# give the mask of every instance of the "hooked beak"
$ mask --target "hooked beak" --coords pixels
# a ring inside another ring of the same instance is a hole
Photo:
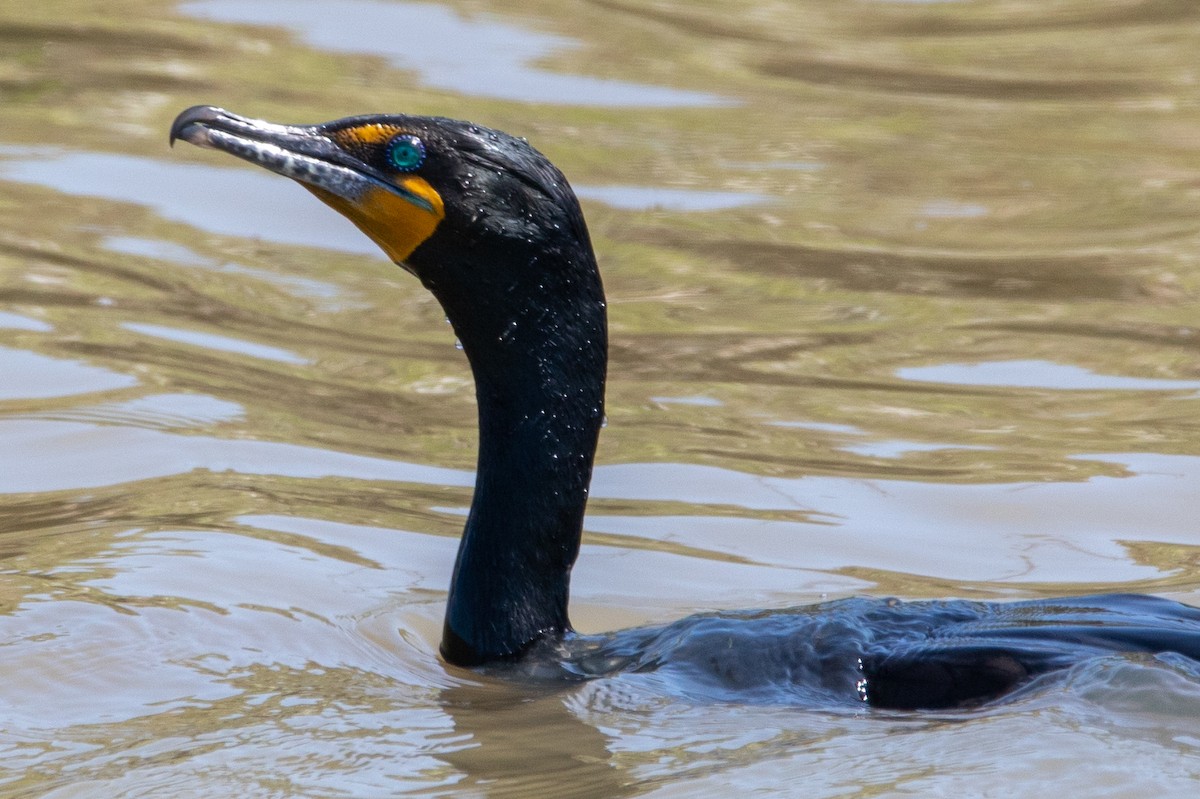
[[[392,182],[372,167],[347,154],[324,131],[322,125],[300,126],[280,125],[245,117],[211,106],[194,106],[179,114],[172,125],[169,140],[171,144],[180,139],[200,147],[221,150],[311,187],[322,190],[350,203],[359,203],[373,190],[386,190],[426,212],[436,213],[429,199]]]

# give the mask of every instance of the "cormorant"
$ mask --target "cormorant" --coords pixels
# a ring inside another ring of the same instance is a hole
[[[696,615],[668,625],[593,637],[573,633],[567,614],[569,576],[578,552],[595,448],[603,420],[607,349],[605,299],[585,220],[563,173],[524,140],[461,120],[405,115],[358,116],[310,126],[276,125],[197,105],[176,117],[169,137],[227,152],[295,180],[353,222],[401,266],[416,276],[442,305],[474,372],[478,405],[479,447],[475,490],[451,582],[441,652],[449,663],[470,667],[516,664],[529,672],[583,678],[624,671],[657,672],[708,697],[817,704],[866,702],[874,706],[905,709],[972,706],[1001,696],[1037,675],[1113,653],[1166,654],[1200,661],[1200,610],[1164,599],[1137,595],[1108,595],[1005,603],[848,599],[790,610]]]

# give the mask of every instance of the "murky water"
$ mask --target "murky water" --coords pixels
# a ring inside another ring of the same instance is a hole
[[[166,129],[177,110],[203,102],[278,121],[312,122],[376,110],[466,117],[528,137],[562,166],[583,197],[610,296],[612,360],[608,415],[571,609],[576,626],[592,632],[719,608],[783,607],[851,594],[1012,598],[1129,589],[1200,603],[1200,5],[1189,0],[665,2],[615,0],[309,3],[129,0],[99,5],[59,0],[0,7],[0,673],[0,796],[457,796],[1193,796],[1200,782],[1200,684],[1169,660],[1114,659],[1084,666],[1009,703],[965,715],[834,714],[690,701],[635,675],[556,692],[482,679],[437,660],[442,608],[474,468],[474,399],[465,361],[435,302],[348,224],[292,184],[216,154],[166,148]]]

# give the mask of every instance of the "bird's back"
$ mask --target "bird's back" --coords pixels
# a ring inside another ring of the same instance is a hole
[[[887,599],[852,598],[786,610],[726,612],[691,616],[665,626],[631,629],[604,636],[580,636],[565,642],[567,670],[581,678],[632,672],[650,674],[670,692],[701,701],[759,702],[835,709],[861,705],[898,709],[971,707],[995,699],[1037,677],[1103,656],[1176,653],[1200,663],[1200,609],[1151,596],[1111,594],[1005,603],[962,601],[901,602]]]

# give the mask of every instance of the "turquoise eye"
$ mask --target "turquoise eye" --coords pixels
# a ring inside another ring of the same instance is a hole
[[[424,160],[426,153],[424,145],[418,137],[410,135],[399,135],[391,140],[388,146],[388,160],[393,167],[402,172],[409,172],[418,168]]]

